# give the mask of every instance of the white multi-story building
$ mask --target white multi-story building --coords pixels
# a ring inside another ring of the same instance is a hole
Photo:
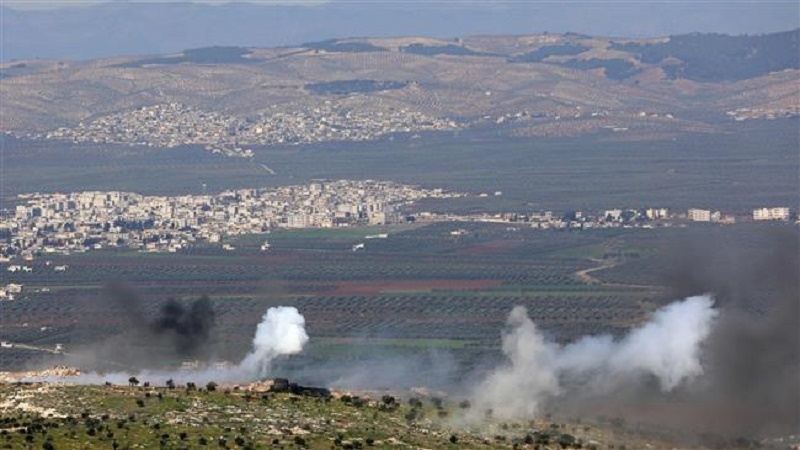
[[[645,212],[647,218],[651,220],[663,219],[667,219],[669,212],[667,208],[648,208]]]
[[[754,209],[752,214],[753,220],[757,221],[772,220],[777,220],[788,221],[790,217],[790,211],[788,207],[775,207],[771,208],[762,208]]]
[[[614,209],[612,210],[607,210],[603,213],[605,218],[609,220],[616,221],[620,220],[620,218],[622,214],[622,210],[620,209]]]
[[[706,210],[700,209],[692,208],[688,210],[687,215],[688,220],[696,222],[710,222],[712,217],[712,213],[710,210]]]

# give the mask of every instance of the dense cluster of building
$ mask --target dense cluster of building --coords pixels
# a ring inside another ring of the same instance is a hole
[[[240,118],[219,113],[199,110],[179,103],[160,104],[113,114],[70,128],[61,128],[36,137],[51,139],[68,139],[74,142],[111,143],[162,147],[174,147],[184,145],[201,145],[210,151],[228,156],[252,157],[253,153],[246,146],[285,144],[304,144],[331,141],[358,141],[371,140],[392,134],[457,129],[458,125],[453,121],[428,116],[422,113],[403,108],[399,109],[389,108],[384,111],[364,111],[345,108],[330,100],[315,107],[291,112],[272,112],[253,119]]]
[[[665,208],[614,209],[591,213],[576,211],[560,214],[549,211],[526,213],[471,214],[463,215],[420,212],[409,215],[402,207],[421,199],[460,197],[464,194],[381,181],[322,180],[303,185],[264,189],[245,189],[226,191],[215,195],[147,196],[126,192],[88,192],[20,195],[20,203],[12,213],[0,218],[0,258],[7,261],[18,256],[26,260],[43,253],[65,253],[110,247],[123,247],[151,251],[177,251],[201,240],[217,244],[226,236],[267,232],[275,228],[322,228],[367,225],[383,225],[408,221],[433,222],[472,222],[523,223],[538,229],[641,227],[666,226],[684,222],[736,223],[736,217],[711,210],[692,208],[685,213],[673,213]],[[755,208],[750,218],[754,221],[790,221],[793,215],[788,207]],[[227,243],[222,248],[231,249]]]
[[[222,242],[225,236],[264,233],[276,228],[320,228],[368,225],[385,225],[404,222],[490,222],[543,229],[650,228],[658,226],[682,226],[695,222],[734,224],[738,217],[711,210],[692,208],[685,212],[674,213],[666,208],[612,209],[591,213],[573,211],[561,214],[547,211],[525,213],[463,214],[420,212],[410,213],[403,207],[421,199],[462,197],[466,194],[380,181],[323,180],[304,185],[282,187],[271,189],[242,189],[223,192],[217,195],[147,196],[125,192],[81,192],[65,194],[26,194],[20,196],[20,203],[12,213],[0,217],[0,262],[9,262],[15,259],[30,260],[41,254],[78,252],[113,247],[121,247],[149,251],[177,252],[199,241],[219,243],[224,250],[235,250],[230,244]],[[739,218],[756,221],[789,221],[796,218],[788,207],[754,208],[752,215]],[[22,284],[11,283],[0,287],[0,300],[11,300],[22,291]],[[33,271],[24,263],[11,263],[5,269],[12,273]],[[68,265],[53,265],[54,272],[66,272]],[[364,239],[387,238],[389,233],[377,233]],[[364,250],[365,243],[353,245],[353,251]],[[462,228],[450,232],[456,236],[468,232]],[[265,241],[260,250],[268,251],[271,245]]]
[[[445,198],[463,195],[436,189],[427,189],[390,182],[338,180],[313,182],[307,185],[291,186],[269,189],[246,189],[226,191],[216,195],[146,196],[125,192],[83,192],[64,194],[22,194],[14,213],[0,219],[0,232],[4,237],[0,242],[0,254],[5,258],[15,257],[30,258],[42,253],[63,253],[116,246],[154,251],[176,251],[200,240],[219,243],[224,236],[264,232],[274,228],[330,227],[387,224],[403,220],[403,205],[425,198]]]

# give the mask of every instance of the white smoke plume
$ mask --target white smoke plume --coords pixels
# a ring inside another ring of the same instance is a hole
[[[296,354],[302,351],[309,338],[305,330],[305,320],[295,307],[282,307],[271,307],[263,317],[257,328],[253,343],[253,349],[239,364],[237,370],[251,377],[263,377],[268,374],[272,361],[279,356]]]
[[[229,369],[209,367],[199,370],[142,370],[134,373],[121,371],[109,373],[88,372],[77,376],[51,376],[27,378],[23,381],[53,381],[86,384],[100,384],[107,381],[116,384],[125,384],[132,375],[139,379],[163,384],[166,380],[172,380],[176,383],[184,383],[190,381],[198,383],[205,383],[209,381],[238,382],[254,381],[268,376],[273,362],[276,358],[300,353],[309,339],[305,329],[305,319],[295,307],[286,307],[282,306],[269,308],[258,325],[253,339],[251,351],[235,366]]]
[[[507,319],[508,331],[503,335],[502,349],[509,362],[493,372],[477,387],[473,396],[479,411],[491,409],[497,418],[508,419],[534,416],[548,400],[554,399],[572,389],[590,390],[600,392],[611,389],[636,377],[651,376],[658,380],[661,390],[666,392],[702,374],[703,368],[700,359],[701,345],[710,333],[717,314],[710,296],[704,294],[670,304],[654,312],[649,321],[617,341],[608,335],[585,337],[566,346],[547,341],[529,317],[525,308],[520,306],[514,308]]]

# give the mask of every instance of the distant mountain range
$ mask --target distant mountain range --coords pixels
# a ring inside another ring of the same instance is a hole
[[[23,60],[0,65],[3,122],[1,130],[14,132],[45,131],[147,106],[174,103],[242,118],[309,112],[323,105],[341,110],[383,111],[409,110],[431,117],[452,120],[466,128],[492,128],[513,136],[564,135],[611,131],[657,136],[690,131],[711,131],[723,121],[797,116],[800,103],[800,29],[751,37],[714,34],[690,34],[652,39],[609,39],[571,33],[512,36],[479,36],[450,39],[416,37],[339,39],[307,42],[297,46],[262,48],[224,46],[200,48],[167,55],[124,56],[85,61],[53,60]]]
[[[800,6],[797,2],[774,0],[748,2],[675,0],[671,1],[652,0],[618,1],[609,0],[539,1],[475,0],[463,1],[422,1],[382,0],[374,2],[332,0],[291,4],[291,0],[282,4],[269,2],[254,3],[236,2],[218,5],[199,4],[186,1],[160,2],[112,1],[84,7],[65,7],[47,10],[17,10],[0,5],[0,26],[2,37],[0,60],[40,58],[73,59],[91,59],[121,55],[173,53],[186,49],[220,45],[269,47],[274,46],[295,46],[301,43],[331,38],[413,36],[444,38],[473,35],[552,33],[576,32],[598,36],[627,37],[651,37],[684,34],[694,31],[734,34],[759,34],[791,29],[797,26]]]

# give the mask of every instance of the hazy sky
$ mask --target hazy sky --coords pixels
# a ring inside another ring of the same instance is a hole
[[[102,3],[123,2],[128,2],[128,0],[0,0],[2,4],[15,9],[24,10],[32,10],[53,9],[69,7],[77,7],[94,5]],[[278,4],[285,5],[309,4],[310,5],[322,3],[326,0],[253,0],[246,3],[262,4],[265,5],[274,5]],[[234,2],[227,0],[172,0],[172,2],[191,3],[197,3],[215,5],[221,5]],[[135,0],[135,3],[167,3],[163,0]]]
[[[455,6],[467,4],[474,5],[533,4],[546,5],[552,7],[562,6],[566,4],[580,4],[585,5],[598,4],[608,7],[623,7],[634,4],[679,4],[712,5],[731,8],[737,8],[743,5],[782,5],[785,12],[795,12],[795,22],[800,24],[800,14],[797,0],[399,0],[394,3],[404,3],[420,5],[427,3],[449,4]],[[263,5],[316,5],[330,2],[360,4],[364,7],[373,7],[388,2],[384,0],[233,0],[129,0],[0,0],[0,4],[19,10],[54,9],[72,7],[81,7],[107,3],[192,3],[214,5],[223,5],[233,3],[245,3]]]

